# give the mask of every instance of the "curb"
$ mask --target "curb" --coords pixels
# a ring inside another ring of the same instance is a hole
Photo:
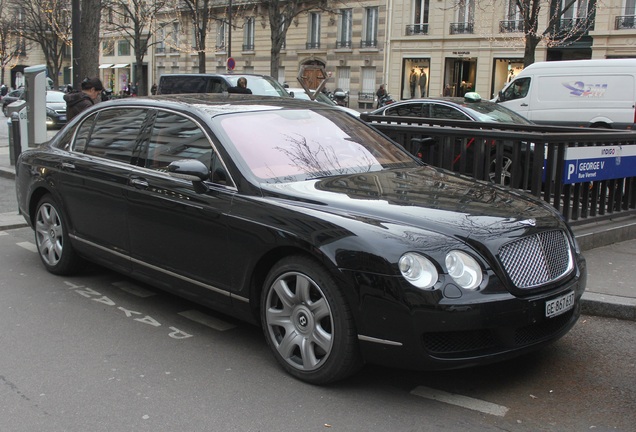
[[[583,314],[613,318],[625,320],[636,321],[636,299],[590,292],[585,292],[582,297],[581,305]]]
[[[6,178],[9,179],[15,179],[15,171],[13,168],[9,169],[4,167],[0,167],[0,177]]]

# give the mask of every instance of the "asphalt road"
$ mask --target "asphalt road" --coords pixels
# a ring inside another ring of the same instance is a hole
[[[84,273],[73,278],[49,275],[40,264],[30,228],[0,232],[0,348],[0,430],[13,432],[100,431],[435,431],[632,431],[636,422],[636,337],[634,322],[584,316],[569,334],[545,350],[508,362],[467,370],[421,373],[368,366],[351,379],[326,388],[303,384],[286,375],[273,360],[259,329],[153,289],[99,267],[88,267]]]

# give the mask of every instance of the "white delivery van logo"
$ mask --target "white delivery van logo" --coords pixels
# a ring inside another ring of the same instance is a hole
[[[566,87],[570,91],[570,95],[576,97],[584,97],[599,98],[603,97],[607,89],[608,84],[586,84],[581,81],[577,81],[573,82],[565,82],[561,84]]]

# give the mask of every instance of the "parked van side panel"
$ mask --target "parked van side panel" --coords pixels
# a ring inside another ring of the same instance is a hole
[[[501,93],[497,100],[501,104],[523,115],[536,123],[573,126],[624,128],[634,128],[636,95],[636,59],[633,60],[589,60],[535,63],[522,71]],[[513,90],[517,82],[522,83],[527,90],[523,97],[515,96]]]

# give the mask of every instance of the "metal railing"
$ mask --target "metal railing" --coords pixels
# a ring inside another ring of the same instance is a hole
[[[500,33],[504,33],[521,32],[523,31],[523,20],[506,20],[504,21],[500,21],[499,25],[499,29]]]
[[[422,23],[421,24],[417,24],[407,25],[406,28],[406,34],[407,36],[414,35],[424,35],[428,34],[429,23]]]
[[[636,152],[636,132],[601,129],[566,128],[539,125],[525,126],[463,121],[423,119],[418,118],[374,116],[363,113],[361,119],[403,146],[407,150],[429,164],[471,176],[479,180],[495,181],[536,196],[554,207],[573,225],[588,223],[621,215],[636,214],[636,167],[623,177],[598,180],[604,176],[591,166],[584,166],[589,172],[579,172],[580,166],[567,156],[579,150],[570,149],[584,147],[604,147],[594,152],[599,154],[620,151],[628,154]],[[576,173],[570,172],[573,166],[578,169]]]
[[[635,29],[636,27],[636,16],[634,15],[629,15],[625,16],[616,16],[615,19],[615,29],[617,30],[628,29]]]
[[[470,22],[460,22],[458,23],[452,23],[450,24],[450,28],[449,30],[451,35],[456,34],[473,34],[474,32],[474,23]]]

